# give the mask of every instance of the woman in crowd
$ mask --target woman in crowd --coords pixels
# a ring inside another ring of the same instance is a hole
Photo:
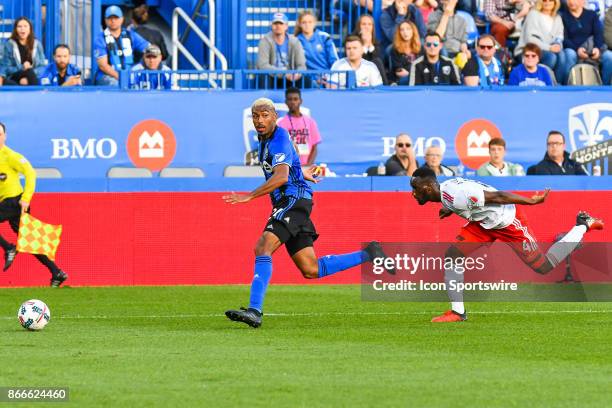
[[[421,44],[416,25],[410,21],[406,20],[399,25],[394,36],[390,58],[390,71],[391,81],[401,85],[408,85],[410,68],[412,63],[418,56],[421,50]]]
[[[15,22],[12,33],[9,39],[5,44],[4,57],[3,63],[7,77],[11,80],[21,85],[38,85],[39,83],[37,72],[42,71],[46,65],[46,62],[42,45],[34,36],[32,23],[26,17],[20,17]]]
[[[515,52],[515,56],[520,56],[523,52],[524,47],[528,43],[533,43],[539,46],[542,51],[541,62],[551,68],[555,73],[556,78],[561,80],[562,70],[565,64],[565,59],[562,47],[564,32],[563,23],[561,17],[558,13],[561,4],[560,0],[538,0],[534,10],[530,11],[525,20]]]
[[[299,14],[295,30],[295,35],[299,40],[303,47],[305,55],[307,69],[312,70],[329,70],[333,64],[339,59],[336,48],[329,34],[316,28],[317,19],[314,13],[308,9]]]
[[[383,62],[384,52],[376,38],[375,31],[375,25],[373,17],[367,14],[363,14],[358,18],[353,34],[359,36],[362,41],[364,51],[363,58],[374,63],[380,72],[384,85],[388,84],[386,73]]]

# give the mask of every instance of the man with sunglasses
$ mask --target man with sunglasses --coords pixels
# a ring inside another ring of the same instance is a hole
[[[410,77],[410,85],[460,85],[460,77],[458,69],[450,58],[440,55],[443,41],[438,33],[434,32],[429,32],[425,38],[425,55],[418,58],[412,63]]]
[[[415,153],[412,147],[412,141],[409,135],[405,133],[401,133],[396,137],[395,146],[395,154],[390,157],[385,164],[386,170],[386,175],[395,176],[411,176],[414,171],[418,168],[418,163],[415,157]]]
[[[494,37],[489,34],[483,34],[478,38],[477,45],[477,55],[471,58],[464,67],[462,72],[464,77],[464,84],[468,86],[495,86],[504,85],[505,80],[504,75],[505,70],[503,64],[495,57],[496,47],[496,42]]]

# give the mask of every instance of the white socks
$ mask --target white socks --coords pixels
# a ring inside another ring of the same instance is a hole
[[[451,302],[451,307],[454,312],[461,314],[465,314],[465,310],[464,303],[462,302]]]
[[[546,256],[553,266],[557,266],[561,262],[570,254],[574,251],[581,241],[584,235],[587,231],[587,227],[583,225],[577,225],[572,228],[562,239],[552,245],[547,252]]]

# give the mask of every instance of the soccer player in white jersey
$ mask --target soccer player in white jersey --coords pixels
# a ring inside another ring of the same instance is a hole
[[[480,246],[472,243],[486,243],[496,241],[518,243],[510,246],[526,264],[537,273],[545,274],[552,270],[576,248],[586,232],[592,229],[599,230],[603,229],[603,221],[593,217],[582,211],[578,213],[575,226],[549,249],[545,255],[541,252],[522,212],[516,205],[536,205],[544,202],[549,194],[549,188],[542,194],[536,194],[529,198],[514,194],[497,190],[492,186],[476,181],[459,178],[451,179],[439,184],[434,172],[427,168],[419,168],[413,174],[411,180],[412,194],[421,206],[429,202],[442,202],[442,207],[439,212],[439,217],[443,219],[454,213],[470,221],[461,230],[457,238],[457,244],[450,247],[446,255],[454,258],[465,257]],[[440,316],[432,318],[432,322],[455,322],[467,320],[462,292],[448,291],[452,308]],[[445,282],[455,279],[461,275],[452,270],[445,270]],[[469,244],[460,245],[464,242]]]

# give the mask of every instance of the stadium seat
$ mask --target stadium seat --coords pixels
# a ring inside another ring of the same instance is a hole
[[[467,25],[467,43],[469,48],[474,48],[475,42],[479,35],[478,28],[474,19],[469,13],[464,11],[459,10],[455,13],[466,21]]]
[[[180,167],[175,168],[165,168],[161,170],[159,176],[166,178],[201,178],[205,177],[205,173],[202,169],[195,167]]]
[[[602,81],[601,77],[599,73],[598,67],[588,63],[577,63],[570,71],[567,85],[590,86],[597,86],[602,85]]]
[[[541,67],[545,69],[546,69],[550,76],[553,86],[557,86],[558,84],[558,82],[555,75],[553,69],[548,66],[544,64],[537,64]]]
[[[62,174],[60,170],[56,168],[36,168],[33,170],[35,170],[37,178],[42,179],[55,179],[62,178]]]
[[[107,177],[110,178],[152,178],[152,172],[148,169],[143,168],[123,167],[113,167],[108,170]]]
[[[224,177],[263,177],[263,173],[261,167],[257,166],[249,166],[231,165],[224,168]]]

